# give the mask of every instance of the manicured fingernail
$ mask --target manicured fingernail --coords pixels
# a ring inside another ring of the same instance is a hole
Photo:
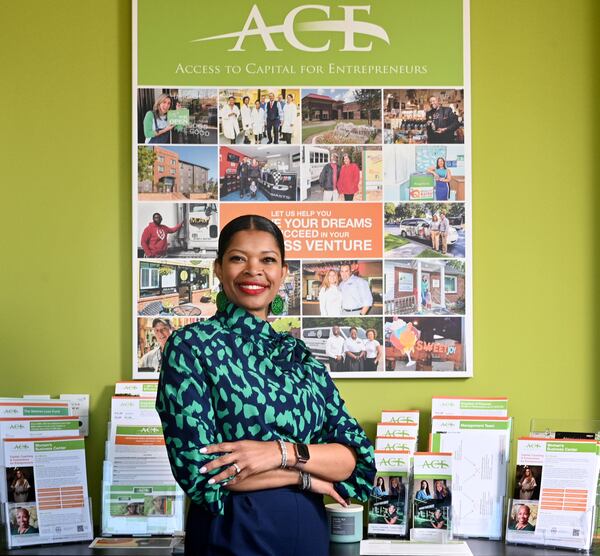
[[[209,481],[208,479],[208,484],[211,485],[215,483],[215,480],[214,479],[210,479]]]
[[[207,453],[207,449],[208,448],[204,447],[199,450],[199,452],[204,454]]]
[[[227,485],[229,481],[227,480],[222,483],[223,486]]]
[[[198,471],[202,474],[207,472],[207,468],[205,467],[203,467]]]

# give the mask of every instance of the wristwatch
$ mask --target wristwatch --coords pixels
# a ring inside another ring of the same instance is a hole
[[[294,449],[297,461],[295,465],[303,465],[307,463],[310,458],[310,453],[307,445],[302,443],[294,443]]]

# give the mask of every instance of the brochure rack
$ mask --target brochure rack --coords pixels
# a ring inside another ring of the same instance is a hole
[[[594,438],[600,441],[600,419],[571,419],[549,418],[532,418],[530,424],[530,432],[531,436],[537,436],[545,438]]]

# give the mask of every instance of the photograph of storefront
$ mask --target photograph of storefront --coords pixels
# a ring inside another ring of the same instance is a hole
[[[385,145],[383,149],[384,157],[384,201],[395,203],[406,201],[465,201],[465,166],[464,145]]]
[[[365,201],[380,202],[382,198],[383,170],[383,160],[381,147],[359,146],[333,146],[312,145],[303,147],[303,168],[300,189],[300,201],[310,201],[345,202],[347,193],[353,195],[352,201]],[[348,163],[344,168],[345,154],[348,158]]]
[[[381,315],[383,311],[383,292],[382,265],[381,261],[355,260],[310,261],[304,260],[302,267],[302,314],[308,316],[317,316]]]
[[[425,317],[413,318],[389,317],[385,319],[385,349],[386,371],[391,372],[399,371],[404,372],[416,371],[421,372],[465,372],[465,347],[463,338],[465,337],[465,322],[463,317]]]
[[[413,258],[465,258],[466,241],[465,210],[464,203],[426,203],[409,202],[400,204],[388,203],[384,204],[385,223],[384,228],[384,249],[386,258],[406,259]]]
[[[185,88],[139,88],[138,92],[137,111],[138,116],[137,129],[137,143],[142,144],[216,144],[218,116],[217,103],[217,89]]]
[[[217,146],[211,146],[177,147],[173,146],[138,146],[138,197],[139,201],[217,200]]]
[[[137,317],[137,355],[134,367],[134,378],[140,378],[149,379],[158,378],[162,357],[162,350],[169,336],[175,330],[203,319],[195,317]]]
[[[366,144],[381,143],[381,89],[302,89],[302,142],[314,144]]]
[[[219,89],[219,139],[221,144],[301,144],[300,90],[296,88],[244,88]]]
[[[446,144],[464,143],[464,89],[385,89],[383,93],[384,97],[384,143],[395,144],[415,143]]]
[[[386,260],[384,264],[385,272],[385,292],[384,296],[385,314],[394,315],[465,315],[465,264],[463,260],[429,260],[414,259],[412,260]]]
[[[215,258],[217,249],[218,227],[218,212],[216,203],[167,203],[146,202],[137,204],[137,258],[185,258],[190,259],[199,258]]]
[[[213,272],[213,262],[209,260],[188,261],[176,260],[163,260],[141,259],[139,263],[138,294],[137,310],[139,316],[197,316],[208,317],[213,315],[216,311],[216,297],[218,289],[218,281]]]
[[[383,372],[385,368],[383,341],[383,319],[379,317],[359,317],[330,318],[312,317],[302,317],[302,339],[315,357],[326,365],[333,377],[352,377],[357,378],[377,372]]]
[[[299,146],[273,145],[247,146],[237,145],[233,147],[221,146],[219,152],[220,200],[225,202],[246,200],[256,202],[279,201],[296,201],[299,182],[301,151]]]

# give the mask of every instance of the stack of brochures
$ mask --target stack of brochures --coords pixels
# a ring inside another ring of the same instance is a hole
[[[91,540],[93,532],[86,474],[85,441],[81,431],[81,418],[72,411],[78,404],[65,399],[53,400],[46,396],[31,398],[0,398],[0,495],[3,544],[9,548],[34,545]]]
[[[383,410],[381,413],[381,420],[377,425],[377,429],[375,443],[375,449],[379,451],[409,451],[411,454],[415,452],[418,440],[419,420],[419,410]]]
[[[168,458],[161,423],[155,408],[157,381],[118,382],[111,403],[111,414],[105,451],[102,492],[102,535],[170,535],[183,530],[184,504],[184,494],[173,477]]]
[[[448,488],[451,499],[453,536],[501,539],[503,531],[512,422],[508,414],[508,398],[449,398],[435,397],[432,401],[432,427],[430,439],[430,451],[451,453],[451,475],[452,489]]]

